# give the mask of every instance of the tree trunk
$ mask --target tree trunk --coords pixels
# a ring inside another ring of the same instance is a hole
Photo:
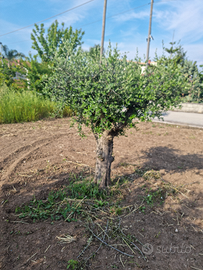
[[[99,137],[98,135],[94,136],[96,137],[97,148],[96,155],[96,162],[95,175],[94,182],[98,184],[100,184],[100,188],[104,188],[108,186],[111,182],[110,178],[111,170],[111,164],[114,160],[114,157],[112,156],[113,148],[113,137],[110,133],[110,131],[106,131]]]

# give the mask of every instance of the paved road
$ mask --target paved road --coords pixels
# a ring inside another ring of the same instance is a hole
[[[184,125],[194,127],[198,127],[203,128],[203,114],[194,113],[182,112],[175,112],[169,111],[163,114],[164,122],[167,123],[171,123]],[[163,121],[155,118],[154,121],[157,122],[162,122],[163,124]]]

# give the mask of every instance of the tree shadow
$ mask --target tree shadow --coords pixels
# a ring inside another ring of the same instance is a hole
[[[173,148],[158,146],[160,147],[153,147],[151,148],[147,151],[143,151],[143,156],[140,158],[144,160],[142,167],[146,167],[151,168],[157,170],[165,169],[168,173],[169,171],[173,172],[190,169],[203,169],[203,155],[197,154],[179,154],[180,151],[177,149],[171,149]]]
[[[123,173],[123,175],[114,179],[113,185],[118,183],[120,190],[126,189],[125,195],[119,206],[121,208],[129,205],[129,212],[125,212],[128,208],[119,216],[121,226],[125,229],[124,232],[129,235],[135,235],[142,244],[150,244],[153,248],[153,252],[146,255],[147,259],[146,263],[140,256],[135,255],[136,259],[132,262],[126,262],[125,269],[128,269],[133,266],[133,269],[188,269],[192,266],[197,269],[201,267],[203,262],[201,253],[202,251],[202,226],[201,222],[202,216],[202,199],[203,193],[200,189],[188,194],[186,190],[177,188],[171,185],[170,181],[165,180],[163,175],[149,174],[144,176],[147,170],[152,169],[160,170],[164,169],[168,172],[180,172],[180,170],[193,169],[202,169],[203,156],[199,155],[179,155],[177,150],[164,147],[151,148],[149,152],[144,152],[143,158],[145,162],[132,174]],[[60,248],[58,252],[55,237],[59,234],[58,230],[62,230],[65,233],[71,231],[73,236],[78,231],[75,227],[75,223],[69,223],[57,220],[53,226],[50,220],[27,225],[13,222],[20,221],[14,215],[17,202],[28,203],[33,197],[33,191],[37,200],[45,200],[51,190],[57,190],[69,184],[73,177],[77,178],[90,177],[94,176],[86,173],[81,169],[66,173],[62,172],[53,174],[48,177],[48,182],[40,186],[37,182],[33,185],[21,192],[22,186],[18,183],[3,185],[2,190],[5,196],[10,191],[15,190],[10,195],[8,201],[2,208],[2,216],[8,221],[2,230],[6,239],[3,243],[6,251],[11,245],[14,255],[9,250],[6,254],[5,269],[11,269],[14,264],[17,270],[23,263],[16,260],[17,254],[23,250],[23,243],[19,242],[20,250],[14,251],[17,239],[10,232],[20,230],[29,225],[36,239],[40,236],[45,239],[47,234],[52,235],[52,240],[47,241],[47,246],[51,245],[55,247],[54,252],[55,260],[61,261],[62,268],[57,269],[65,269],[68,260],[73,259],[77,259],[77,255],[83,249],[81,239],[66,247],[68,252],[66,255],[62,253]],[[121,267],[120,257],[115,252],[103,246],[98,254],[87,269],[107,269],[107,265],[114,268]],[[53,260],[53,253],[44,253],[44,242],[41,245],[37,246],[41,253],[49,260]],[[29,235],[21,235],[24,242],[29,241],[35,245],[34,238],[29,238]],[[33,265],[33,269],[44,269],[39,266]],[[26,267],[31,267],[32,261],[26,263]],[[184,168],[179,168],[180,164],[184,164]],[[29,256],[35,253],[34,248]],[[95,250],[95,246],[87,252]],[[176,163],[179,159],[182,163]],[[40,235],[36,234],[38,229]],[[98,247],[100,243],[94,244]],[[143,247],[137,243],[141,249]],[[127,179],[126,185],[124,179]],[[86,244],[87,238],[83,244]],[[153,162],[158,159],[157,163]]]

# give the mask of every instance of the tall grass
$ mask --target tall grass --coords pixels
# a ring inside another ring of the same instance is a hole
[[[0,86],[0,124],[7,123],[13,123],[24,122],[35,121],[51,116],[55,116],[55,112],[57,111],[57,104],[36,94],[35,92],[27,91],[20,92],[16,92],[12,90],[5,86]],[[62,111],[60,116],[70,116],[72,112],[67,108]]]

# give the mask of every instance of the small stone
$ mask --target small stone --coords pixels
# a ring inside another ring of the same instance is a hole
[[[178,231],[178,229],[175,229],[176,234]]]

